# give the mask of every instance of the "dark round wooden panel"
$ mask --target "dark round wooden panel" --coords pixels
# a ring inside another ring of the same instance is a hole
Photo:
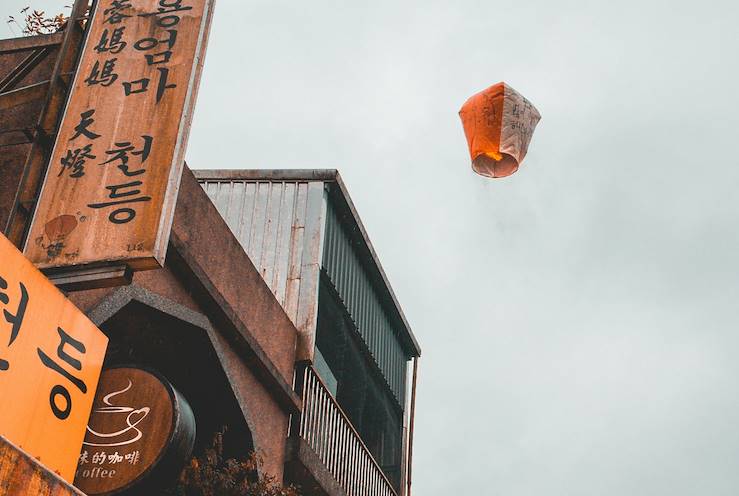
[[[136,485],[144,479],[151,479],[163,465],[172,465],[172,457],[184,461],[189,457],[194,439],[195,427],[191,410],[184,400],[167,381],[151,372],[136,368],[115,368],[102,372],[74,483],[80,489],[88,495],[114,494]]]

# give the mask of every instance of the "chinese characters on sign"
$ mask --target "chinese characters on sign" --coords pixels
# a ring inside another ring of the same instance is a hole
[[[121,464],[137,465],[140,460],[140,454],[139,450],[135,450],[128,452],[119,453],[119,451],[111,452],[107,452],[103,450],[96,450],[91,452],[86,449],[84,449],[79,458],[79,465],[87,467],[78,471],[78,476],[84,479],[114,479],[119,472],[121,468],[116,469],[116,465]]]
[[[470,97],[462,107],[459,113],[467,140],[473,169],[477,173],[483,176],[494,178],[506,177],[516,172],[526,156],[532,136],[541,116],[532,103],[508,85],[500,82]]]
[[[75,478],[75,485],[89,495],[108,494],[134,487],[143,494],[150,494],[140,486],[152,473],[156,477],[163,476],[162,471],[169,472],[174,467],[176,474],[190,456],[195,436],[195,422],[189,405],[166,380],[146,370],[128,367],[106,369],[101,376]]]
[[[213,0],[100,0],[92,17],[81,59],[24,250],[27,257],[42,269],[105,263],[124,263],[136,270],[155,268],[163,265],[182,168],[189,126],[207,39]]]
[[[85,431],[107,346],[107,337],[28,261],[4,236],[0,235],[0,366],[0,434],[17,445],[71,482]]]

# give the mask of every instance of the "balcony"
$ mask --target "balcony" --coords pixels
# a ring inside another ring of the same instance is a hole
[[[303,398],[303,410],[301,415],[293,417],[290,428],[291,446],[289,470],[292,479],[304,486],[320,487],[319,491],[330,496],[338,495],[355,496],[398,496],[398,494],[327,387],[314,370],[310,364],[304,363],[296,369],[296,380],[298,384],[298,392]]]

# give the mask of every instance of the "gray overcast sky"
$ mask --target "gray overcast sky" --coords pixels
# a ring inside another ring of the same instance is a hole
[[[422,346],[413,491],[419,496],[478,494],[498,496],[678,496],[739,494],[739,197],[739,57],[739,3],[732,1],[542,1],[304,2],[219,0],[188,153],[192,168],[339,168]],[[472,174],[457,110],[468,96],[503,79],[537,105],[543,117],[520,172],[506,179],[493,181]],[[3,0],[4,10],[26,3],[20,0]],[[60,5],[62,1],[38,0],[38,6]]]

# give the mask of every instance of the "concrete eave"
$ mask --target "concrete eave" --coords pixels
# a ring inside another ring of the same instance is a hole
[[[321,181],[327,183],[334,183],[339,189],[341,199],[350,213],[369,253],[372,262],[380,277],[387,292],[387,296],[394,308],[395,313],[405,332],[406,343],[413,352],[413,356],[421,356],[421,348],[402,309],[370,239],[344,182],[339,173],[336,169],[216,169],[210,170],[200,169],[192,171],[198,181],[222,181],[237,180],[270,182],[275,181]]]

